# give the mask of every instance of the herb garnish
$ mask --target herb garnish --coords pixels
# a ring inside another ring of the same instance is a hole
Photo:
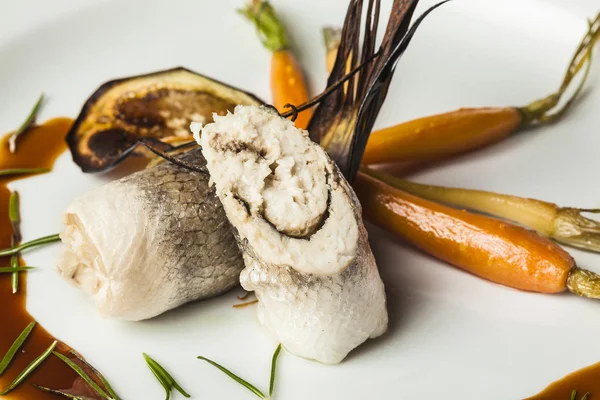
[[[119,399],[116,393],[111,386],[104,376],[95,368],[84,359],[79,353],[72,349],[71,348],[70,354],[77,358],[79,361],[92,371],[92,372],[102,383],[107,391],[113,399]]]
[[[10,273],[27,271],[33,269],[37,268],[32,266],[27,266],[19,267],[21,266],[14,267],[10,266],[12,267],[0,267],[0,273]]]
[[[25,120],[17,130],[13,133],[11,135],[8,140],[9,150],[11,153],[15,153],[16,149],[16,142],[18,137],[30,129],[35,122],[36,119],[44,98],[43,92],[39,97],[34,106]]]
[[[157,379],[161,384],[165,390],[166,394],[166,400],[169,400],[172,389],[174,388],[187,398],[191,397],[174,379],[161,365],[145,353],[142,353],[145,360],[149,368]]]
[[[575,390],[573,390],[571,394],[570,400],[576,400],[577,395],[577,391]],[[586,400],[590,397],[591,393],[589,392],[588,392],[584,394],[584,396],[579,400]]]
[[[54,234],[37,239],[27,242],[21,244],[17,246],[1,250],[0,251],[0,256],[7,256],[16,254],[26,249],[58,241],[60,241],[60,238],[59,234]]]
[[[269,395],[271,398],[273,391],[274,387],[275,375],[276,367],[278,358],[282,348],[282,344],[279,344],[274,353],[272,359],[271,367],[270,380],[269,391]]]
[[[20,217],[20,199],[18,191],[11,191],[9,199],[9,208],[8,212],[9,214],[9,218],[13,231],[13,237],[17,243],[21,240],[20,225],[21,220]]]
[[[64,362],[80,376],[98,395],[107,400],[113,400],[87,373],[79,366],[67,357],[53,350],[53,354]]]
[[[21,333],[13,343],[0,363],[0,374],[1,376],[10,363],[17,352],[23,344],[37,323],[33,320]]]
[[[8,212],[13,232],[11,236],[11,247],[16,246],[21,241],[20,218],[20,199],[18,191],[11,191],[9,199],[9,208]],[[18,292],[19,278],[19,272],[15,270],[12,274],[11,279],[12,293],[14,294]],[[15,269],[19,266],[19,258],[18,254],[16,254],[12,256],[11,255],[10,266]]]
[[[12,293],[14,294],[17,293],[18,289],[19,281],[19,270],[18,272],[19,264],[19,258],[17,254],[11,256],[10,264],[10,268],[13,270],[11,278]]]
[[[120,400],[111,386],[101,373],[91,365],[78,353],[72,349],[68,352],[92,372],[95,377],[98,378],[104,387],[104,389],[78,365],[71,359],[57,352],[53,352],[56,356],[67,364],[71,368],[101,397],[108,400]],[[34,387],[42,391],[72,399],[83,400],[87,399],[89,397],[83,397],[73,393],[69,393],[65,391],[52,389],[35,384],[33,384]]]
[[[79,400],[86,400],[85,398],[58,390],[51,389],[46,387],[35,384],[32,384],[32,386],[39,390],[56,395],[59,395],[70,399]]]
[[[244,387],[250,391],[258,397],[264,400],[269,399],[272,395],[274,387],[275,373],[277,362],[282,346],[279,344],[273,355],[272,359],[270,377],[269,393],[269,397],[265,396],[264,393],[257,388],[253,385],[221,365],[207,358],[202,356],[196,357],[201,360],[205,361],[217,368]]]
[[[49,168],[10,168],[8,169],[4,169],[0,170],[0,176],[10,176],[15,175],[32,174],[36,174],[49,172],[52,170]]]
[[[48,349],[47,349],[39,356],[28,365],[15,379],[9,386],[0,393],[0,395],[4,395],[10,392],[20,384],[41,364],[52,352],[57,344],[57,341],[54,341]]]

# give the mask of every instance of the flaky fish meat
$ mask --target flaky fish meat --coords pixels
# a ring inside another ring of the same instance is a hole
[[[352,350],[368,339],[382,335],[387,329],[388,319],[384,286],[380,278],[361,217],[361,207],[352,189],[323,149],[309,139],[307,131],[300,129],[269,107],[237,106],[234,113],[223,116],[214,115],[214,122],[203,127],[198,124],[192,125],[196,140],[201,144],[211,178],[232,226],[246,265],[239,280],[246,290],[254,291],[259,299],[258,316],[261,323],[293,354],[325,363],[339,363]]]
[[[237,285],[243,262],[224,211],[218,198],[208,184],[208,173],[190,171],[170,163],[163,163],[92,190],[74,200],[68,207],[63,216],[64,229],[60,236],[64,244],[58,264],[59,271],[62,276],[91,296],[102,316],[128,320],[141,320],[150,318],[188,302],[217,295]],[[195,149],[180,157],[201,167],[206,165],[200,150]]]

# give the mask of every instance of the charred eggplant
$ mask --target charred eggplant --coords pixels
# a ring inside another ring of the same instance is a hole
[[[250,105],[265,104],[253,95],[184,68],[180,67],[153,73],[109,81],[98,88],[86,102],[66,138],[74,161],[85,172],[100,172],[115,166],[128,155],[151,156],[147,149],[138,145],[138,139],[143,138],[153,141],[153,146],[166,151],[172,148],[172,143],[180,143],[190,137],[189,125],[191,121],[207,122],[212,121],[212,113],[223,115],[239,104]]]

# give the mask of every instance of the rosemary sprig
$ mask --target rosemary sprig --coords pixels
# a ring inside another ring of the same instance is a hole
[[[575,390],[573,390],[571,394],[570,400],[576,400],[577,395],[577,391]],[[589,392],[588,392],[584,394],[584,396],[579,400],[586,400],[590,397],[591,393]]]
[[[16,149],[16,142],[18,137],[30,129],[35,122],[38,113],[41,107],[44,97],[43,92],[39,97],[34,106],[25,120],[17,130],[10,136],[8,141],[10,153],[15,153]]]
[[[108,381],[106,379],[97,369],[90,364],[76,351],[71,349],[70,354],[77,358],[79,361],[92,371],[95,376],[101,381],[104,387],[110,396],[114,399],[119,399],[119,398]]]
[[[54,341],[43,353],[34,360],[20,373],[10,385],[0,393],[0,395],[4,395],[10,392],[25,380],[53,351],[57,344],[57,341]]]
[[[274,353],[272,359],[271,367],[270,380],[269,392],[269,396],[272,397],[273,390],[274,388],[275,374],[277,362],[282,346],[283,345],[279,344]]]
[[[221,365],[205,357],[201,356],[196,357],[199,359],[207,362],[220,370],[231,378],[238,383],[243,386],[254,394],[258,397],[264,400],[271,398],[274,388],[275,374],[277,363],[278,358],[282,348],[281,344],[279,344],[274,353],[272,357],[270,377],[269,392],[269,397],[266,397],[263,392],[245,380]]]
[[[71,360],[67,357],[53,350],[53,354],[64,362],[80,376],[98,395],[107,400],[113,400],[86,372]]]
[[[165,390],[166,394],[166,400],[169,400],[172,389],[174,388],[187,398],[191,397],[174,379],[161,365],[145,353],[142,353],[145,360],[149,368],[161,384]]]
[[[0,250],[0,256],[7,256],[16,254],[26,249],[46,244],[55,242],[60,240],[59,234],[54,234],[20,244],[18,246]]]
[[[0,170],[0,176],[10,176],[17,175],[32,174],[36,174],[49,172],[52,170],[48,168],[10,168],[8,169],[4,169]]]
[[[253,393],[257,396],[262,399],[267,399],[265,395],[258,389],[253,385],[248,382],[232,372],[219,364],[207,358],[202,356],[198,356],[197,358],[205,361],[217,368],[223,372],[235,381]]]
[[[37,268],[32,266],[27,266],[19,267],[21,266],[14,267],[10,266],[12,267],[0,267],[0,274],[3,273],[10,273],[27,271],[33,269]]]
[[[0,374],[1,376],[10,363],[17,352],[21,347],[37,323],[33,320],[21,333],[13,343],[5,355],[0,363]]]

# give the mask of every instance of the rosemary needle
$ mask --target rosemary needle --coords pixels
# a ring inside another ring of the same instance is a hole
[[[274,353],[272,359],[270,378],[269,392],[269,396],[272,397],[274,387],[275,375],[276,367],[278,358],[281,351],[282,346],[283,345],[279,344]]]
[[[67,357],[53,350],[53,354],[64,362],[80,376],[98,395],[107,400],[112,400],[106,392],[95,382],[93,380],[83,369]]]
[[[17,352],[23,344],[37,323],[33,320],[21,333],[13,343],[0,363],[0,374],[1,376],[10,363]]]
[[[54,234],[37,239],[27,242],[21,244],[15,247],[0,250],[0,256],[7,256],[16,254],[26,249],[33,247],[58,241],[60,241],[60,237],[59,234]]]
[[[54,341],[48,349],[47,349],[39,356],[28,365],[15,379],[9,386],[0,393],[0,395],[5,395],[11,391],[20,384],[41,364],[52,352],[57,344],[57,341]]]
[[[173,387],[183,395],[187,398],[191,397],[174,379],[161,365],[145,353],[142,353],[145,360],[149,368],[164,388],[166,393],[166,399],[168,400],[170,397],[170,393]]]
[[[114,399],[119,399],[116,393],[112,387],[103,375],[94,367],[90,364],[76,351],[71,349],[70,354],[77,358],[77,359],[93,372],[96,377],[100,380],[110,396]]]
[[[9,199],[9,208],[8,212],[13,232],[11,236],[11,247],[16,246],[21,241],[20,218],[20,199],[18,191],[11,191]],[[12,274],[11,278],[12,294],[17,294],[19,283],[19,272],[15,271]],[[15,268],[19,267],[19,261],[18,254],[11,256],[10,264],[11,268]]]
[[[0,170],[0,176],[25,175],[23,174],[36,174],[49,172],[52,170],[48,168],[11,168],[9,169],[4,169]]]
[[[575,390],[574,389],[571,393],[571,395],[570,400],[576,400],[577,396],[577,391]],[[588,392],[584,394],[584,396],[580,399],[582,400],[586,400],[590,397],[591,393],[589,392]]]
[[[20,221],[21,223],[20,216],[20,199],[18,191],[11,191],[9,199],[9,208],[8,212],[9,214],[9,218],[13,231],[13,236],[15,237],[15,241],[18,242],[20,241]]]
[[[27,271],[33,269],[37,268],[35,267],[31,266],[15,267],[11,267],[13,266],[9,267],[0,267],[0,273],[10,273]]]
[[[19,136],[26,132],[35,122],[37,115],[39,111],[44,97],[43,92],[39,97],[31,111],[25,120],[17,130],[10,136],[8,141],[9,145],[9,149],[12,154],[16,151],[16,142]]]
[[[32,386],[39,390],[56,395],[62,396],[70,399],[77,400],[86,400],[86,398],[67,393],[63,391],[51,389],[46,387],[35,384],[32,384]]]
[[[11,277],[12,294],[17,294],[19,283],[19,272],[16,270],[19,266],[19,258],[18,254],[16,254],[11,256],[10,262],[10,266],[13,271]],[[11,246],[14,247],[16,243],[15,238],[14,232],[11,238]]]
[[[198,356],[197,358],[205,361],[217,368],[223,372],[238,383],[246,388],[257,396],[262,399],[266,399],[266,396],[258,389],[253,385],[248,382],[227,369],[219,364],[207,358],[202,356]]]

